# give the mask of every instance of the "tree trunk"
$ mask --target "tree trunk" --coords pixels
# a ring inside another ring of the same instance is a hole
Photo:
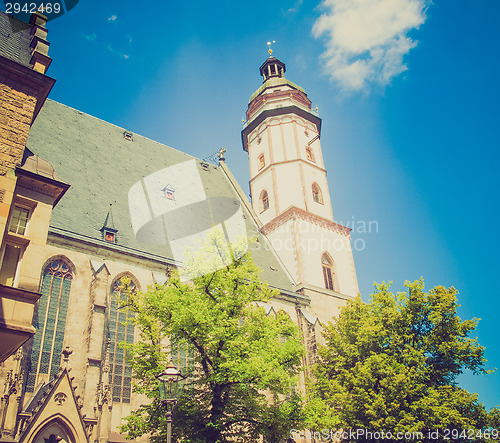
[[[212,397],[211,406],[210,419],[207,425],[205,435],[205,443],[219,443],[223,442],[223,438],[220,429],[221,420],[223,416],[224,408],[224,404],[222,400],[222,396],[223,390],[220,385],[216,385],[212,390]]]

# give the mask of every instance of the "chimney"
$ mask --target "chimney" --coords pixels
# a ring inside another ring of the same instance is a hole
[[[45,74],[52,60],[48,55],[49,45],[46,39],[47,35],[47,29],[45,28],[47,21],[47,17],[37,11],[36,13],[32,14],[30,18],[30,24],[32,25],[31,32],[31,38],[30,47],[32,56],[30,62],[33,66],[33,70]]]

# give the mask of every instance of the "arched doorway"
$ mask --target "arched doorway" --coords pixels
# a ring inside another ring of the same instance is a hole
[[[76,443],[76,439],[74,438],[73,434],[63,422],[59,419],[55,419],[42,428],[36,435],[32,442],[33,443]]]

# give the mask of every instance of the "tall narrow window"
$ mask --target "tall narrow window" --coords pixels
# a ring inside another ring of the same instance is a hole
[[[324,281],[325,287],[327,289],[333,290],[337,290],[336,288],[337,284],[336,283],[336,279],[334,263],[330,256],[326,253],[324,253],[321,258]]]
[[[314,162],[315,162],[314,154],[313,153],[312,148],[308,146],[307,148],[306,146],[306,156],[307,160]]]
[[[267,191],[263,190],[265,191],[262,191],[260,199],[261,212],[263,212],[269,209],[269,197]]]
[[[42,275],[41,292],[38,308],[34,317],[36,333],[33,339],[27,383],[27,392],[34,392],[38,374],[47,374],[45,381],[49,380],[55,376],[59,370],[63,345],[70,290],[73,274],[70,267],[64,259],[54,259],[45,268]]]
[[[318,203],[323,204],[323,199],[321,190],[319,186],[315,183],[312,186],[312,193],[314,202]]]
[[[0,275],[0,284],[8,286],[13,286],[16,278],[16,275],[19,264],[19,261],[21,257],[22,248],[18,245],[7,243],[5,245],[1,262]]]
[[[124,342],[129,343],[134,343],[134,325],[128,321],[133,314],[129,312],[128,307],[122,306],[122,302],[126,301],[126,288],[123,281],[124,276],[114,281],[111,288],[112,292],[109,322],[109,337],[111,342],[110,353],[110,384],[112,387],[112,394],[113,402],[117,402],[130,403],[131,389],[131,381],[132,371],[130,363],[126,361],[124,349],[120,347],[120,343]],[[137,291],[137,286],[131,276],[126,276],[131,279],[128,289],[133,292]]]
[[[265,166],[265,159],[264,154],[260,154],[258,158],[258,169],[260,170],[264,168]]]
[[[13,210],[9,226],[9,232],[13,232],[13,233],[21,235],[25,235],[26,230],[30,213],[29,209],[24,208],[19,206],[15,206]]]

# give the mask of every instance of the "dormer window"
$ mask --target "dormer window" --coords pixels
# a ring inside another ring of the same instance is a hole
[[[102,236],[104,241],[112,243],[116,243],[116,236],[117,230],[112,228],[106,227],[102,227],[101,230]]]
[[[113,243],[117,243],[116,235],[118,231],[115,227],[113,218],[112,209],[112,205],[110,204],[109,210],[105,220],[104,224],[100,230],[102,235],[102,239],[107,242]]]
[[[169,183],[165,188],[161,189],[164,194],[164,198],[175,201],[175,190]],[[208,170],[208,165],[207,163],[207,169],[205,170]]]
[[[115,233],[111,232],[107,231],[109,232],[105,232],[104,236],[106,241],[115,243]]]

